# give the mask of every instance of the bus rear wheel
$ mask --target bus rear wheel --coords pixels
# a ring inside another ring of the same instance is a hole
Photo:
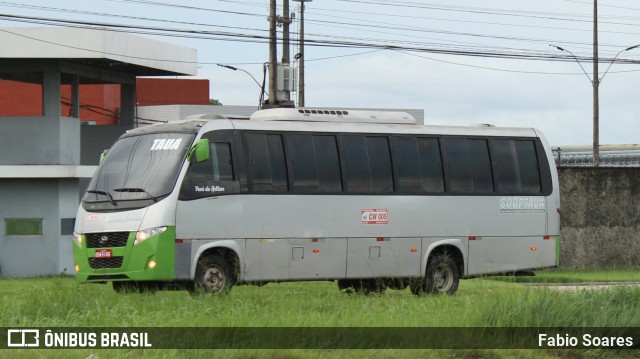
[[[456,263],[452,257],[446,253],[440,253],[434,255],[429,261],[424,278],[411,284],[411,292],[416,295],[431,294],[445,294],[452,295],[457,291],[460,278],[460,272]]]
[[[192,293],[197,294],[201,293],[218,294],[227,294],[235,283],[235,279],[232,274],[229,264],[220,255],[210,255],[201,258],[198,262],[195,275],[194,286]]]

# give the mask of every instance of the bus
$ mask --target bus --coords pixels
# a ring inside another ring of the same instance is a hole
[[[173,289],[186,289],[196,293],[227,293],[235,285],[293,281],[336,281],[340,290],[361,293],[380,293],[388,289],[410,289],[415,295],[456,292],[460,279],[553,267],[558,263],[560,224],[558,179],[550,147],[538,129],[479,126],[444,126],[418,125],[410,114],[397,112],[281,108],[260,110],[245,119],[203,116],[181,122],[152,125],[129,130],[118,139],[101,162],[82,199],[75,224],[73,254],[78,282],[112,283],[115,291]]]

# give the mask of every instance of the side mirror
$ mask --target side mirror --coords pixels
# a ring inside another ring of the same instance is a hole
[[[102,163],[102,162],[106,156],[109,151],[109,149],[105,149],[101,154],[99,160],[99,164]]]
[[[196,141],[190,150],[188,154],[188,160],[191,161],[192,157],[195,155],[196,162],[202,162],[208,160],[210,151],[209,143],[209,139],[201,139]]]

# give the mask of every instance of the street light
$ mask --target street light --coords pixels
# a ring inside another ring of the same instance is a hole
[[[261,96],[263,92],[268,98],[268,93],[264,90],[264,86],[260,84],[256,78],[250,73],[244,69],[238,68],[228,65],[221,64],[217,64],[217,66],[218,66],[229,69],[235,71],[240,71],[245,73],[250,76],[255,83],[260,87],[261,91]],[[261,105],[261,103],[258,104]]]
[[[548,45],[561,51],[569,53],[579,65],[589,80],[593,87],[593,160],[594,166],[599,166],[599,86],[613,64],[617,59],[621,53],[640,47],[640,44],[623,49],[619,51],[610,63],[605,72],[600,78],[597,77],[596,58],[594,57],[594,76],[593,80],[586,71],[576,56],[570,51],[559,46],[553,45]]]
[[[608,72],[611,67],[615,61],[619,56],[622,52],[630,51],[631,50],[640,47],[640,44],[638,44],[619,51],[611,62],[603,75],[600,79],[600,83],[604,77]]]

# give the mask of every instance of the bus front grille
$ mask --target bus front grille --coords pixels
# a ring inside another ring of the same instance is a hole
[[[123,256],[115,256],[117,257],[103,258],[89,258],[89,263],[91,268],[94,269],[115,268],[119,268],[122,266]]]
[[[126,246],[129,235],[129,232],[106,232],[102,233],[86,233],[87,244],[87,248],[105,248],[122,247]]]

